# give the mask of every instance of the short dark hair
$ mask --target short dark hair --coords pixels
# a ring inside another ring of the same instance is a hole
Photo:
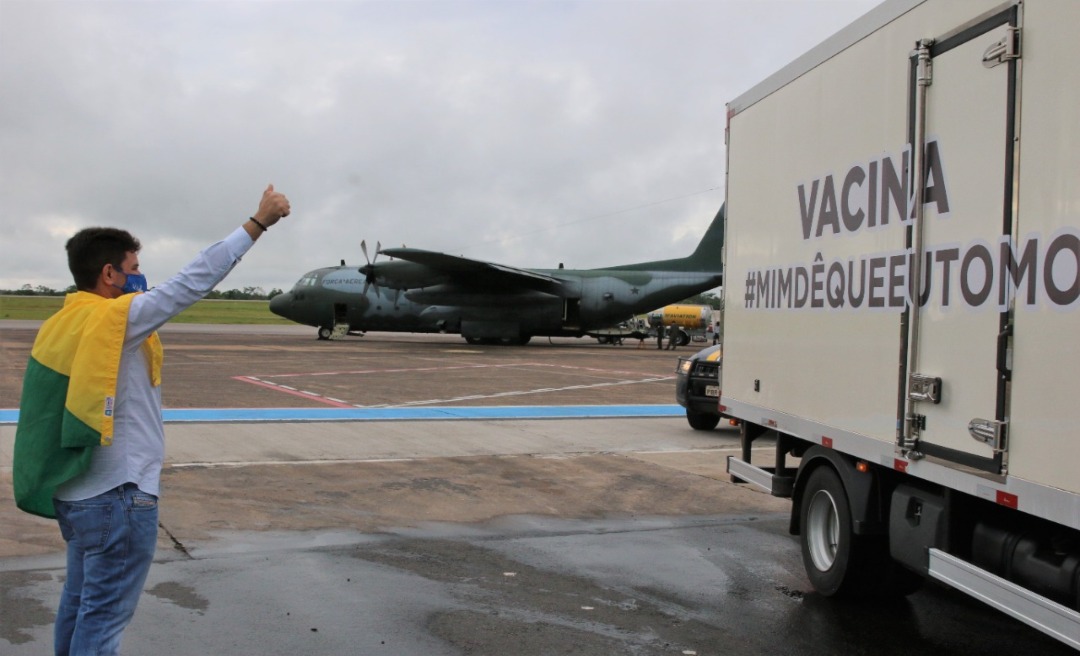
[[[128,252],[138,253],[141,249],[141,243],[127,231],[115,228],[93,227],[81,230],[68,240],[65,247],[68,255],[68,265],[78,290],[89,291],[96,286],[98,277],[105,264],[110,264],[119,271]]]

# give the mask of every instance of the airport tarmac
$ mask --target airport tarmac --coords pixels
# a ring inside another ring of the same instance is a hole
[[[309,327],[166,326],[165,403],[170,410],[196,410],[183,422],[168,424],[158,552],[138,612],[125,637],[124,654],[193,654],[922,654],[1070,653],[1062,645],[957,593],[931,585],[909,599],[884,607],[835,603],[813,594],[802,570],[797,540],[786,533],[790,503],[729,482],[723,461],[738,445],[734,430],[692,431],[673,404],[674,355],[650,345],[599,346],[594,340],[538,340],[524,347],[469,346],[457,336],[375,334],[319,343]],[[52,616],[63,580],[63,546],[54,523],[17,512],[10,495],[13,424],[0,426],[0,654],[38,654],[50,650]],[[0,407],[15,408],[35,326],[0,321]],[[624,407],[632,417],[547,419],[535,415],[540,408]],[[439,419],[357,419],[355,414],[440,408]],[[272,408],[319,413],[326,421],[257,420]],[[250,413],[245,420],[223,420],[223,412],[240,408]]]

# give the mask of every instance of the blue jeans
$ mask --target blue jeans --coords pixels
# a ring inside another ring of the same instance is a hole
[[[142,492],[131,482],[92,498],[78,501],[54,500],[58,523],[67,547],[67,575],[60,602],[54,630],[55,651],[56,655],[73,656],[118,654],[123,631],[133,616],[155,552],[158,523],[158,503],[156,497]]]

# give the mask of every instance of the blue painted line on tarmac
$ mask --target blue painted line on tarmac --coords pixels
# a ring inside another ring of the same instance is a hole
[[[246,408],[224,409],[164,409],[163,414],[164,423],[297,422],[440,420],[572,419],[591,418],[646,418],[683,416],[684,410],[680,405],[618,405],[614,406],[513,406],[491,407],[406,407],[371,408]],[[0,425],[17,424],[19,411],[16,409],[0,409]]]

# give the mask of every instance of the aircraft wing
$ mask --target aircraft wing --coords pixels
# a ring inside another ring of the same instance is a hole
[[[415,248],[390,248],[379,250],[384,255],[422,265],[451,276],[455,283],[473,286],[521,287],[556,294],[565,282],[561,279],[541,272]]]

